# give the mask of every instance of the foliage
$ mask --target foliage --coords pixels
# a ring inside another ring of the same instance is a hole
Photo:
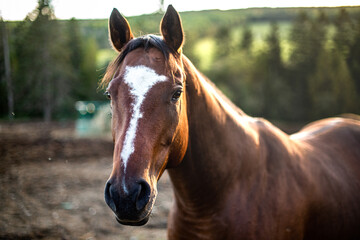
[[[82,99],[92,99],[96,98],[97,79],[96,64],[96,54],[97,50],[96,43],[93,39],[87,40],[83,39],[76,21],[72,20],[65,22],[60,21],[55,18],[50,0],[39,0],[37,8],[27,16],[25,20],[20,22],[12,29],[11,44],[11,53],[14,82],[15,110],[15,117],[20,118],[36,118],[43,117],[44,121],[49,121],[53,118],[68,117],[74,116],[74,101]]]
[[[184,52],[194,64],[222,89],[233,101],[247,113],[276,120],[295,121],[307,121],[348,112],[360,114],[360,6],[339,8],[246,9],[223,11],[215,10],[181,13],[186,37]],[[78,100],[99,100],[104,99],[97,89],[97,84],[107,64],[115,55],[109,47],[107,20],[56,20],[50,0],[39,0],[39,6],[21,22],[8,22],[12,70],[14,80],[15,116],[22,118],[43,117],[46,121],[55,118],[74,117],[74,103]],[[158,26],[162,16],[161,11],[153,14],[128,18],[135,36],[159,32]],[[1,103],[0,116],[6,116],[7,112],[6,108],[5,85],[3,80],[0,85]],[[0,59],[0,72],[3,76],[3,59]]]
[[[307,11],[301,11],[294,20],[286,40],[291,47],[289,58],[285,61],[282,56],[282,43],[284,39],[284,34],[280,34],[278,24],[274,23],[270,27],[269,32],[258,49],[253,51],[257,44],[249,27],[245,25],[243,33],[240,37],[240,48],[232,48],[224,53],[225,46],[231,46],[231,41],[239,42],[238,40],[228,40],[232,30],[223,26],[216,31],[221,34],[215,36],[217,50],[211,70],[205,72],[234,102],[250,114],[277,120],[294,121],[308,121],[349,112],[360,114],[359,93],[359,45],[357,39],[359,39],[359,27],[345,9],[340,9],[338,16],[328,17],[324,11],[320,11],[315,15],[310,16]]]
[[[15,30],[14,57],[18,63],[15,66],[14,82],[15,94],[15,114],[18,114],[30,117],[36,116],[42,114],[45,121],[50,121],[54,110],[57,106],[61,105],[66,98],[68,89],[66,82],[68,78],[66,69],[61,68],[67,63],[68,56],[66,51],[62,51],[63,47],[63,39],[58,35],[59,23],[54,19],[53,10],[49,1],[40,0],[37,9],[28,16]],[[56,91],[61,88],[63,91]]]
[[[357,98],[354,83],[350,75],[349,69],[339,50],[332,50],[333,52],[330,50],[324,49],[318,57],[315,72],[309,77],[309,94],[311,98],[312,107],[311,111],[313,119],[346,112],[352,112],[356,111]]]

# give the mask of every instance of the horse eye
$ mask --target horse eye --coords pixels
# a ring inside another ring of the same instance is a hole
[[[181,95],[182,91],[182,90],[179,89],[177,90],[176,91],[173,95],[171,100],[174,102],[177,102]]]
[[[109,92],[107,91],[103,94],[110,100],[111,100],[111,96]]]

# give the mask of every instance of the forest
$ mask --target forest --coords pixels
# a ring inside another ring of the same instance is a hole
[[[250,115],[278,121],[293,122],[304,122],[345,113],[360,114],[360,7],[333,8],[265,8],[230,10],[226,11],[214,10],[181,13],[186,39],[184,54],[230,98],[233,102]],[[97,87],[109,61],[117,54],[112,50],[108,40],[107,20],[57,20],[50,0],[39,0],[38,7],[28,14],[23,21],[11,22],[1,21],[0,66],[0,119],[41,119],[48,121],[76,118],[75,102],[81,100],[106,101],[102,90]],[[159,12],[153,14],[127,18],[136,36],[159,32],[158,26],[163,13]]]

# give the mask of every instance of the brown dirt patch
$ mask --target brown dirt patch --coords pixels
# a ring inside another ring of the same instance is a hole
[[[163,176],[158,185],[159,192],[151,218],[147,225],[140,227],[126,227],[118,224],[103,199],[103,189],[112,167],[112,141],[108,139],[88,139],[74,137],[74,123],[54,123],[50,124],[38,123],[0,123],[0,239],[134,239],[166,239],[167,216],[172,203],[172,193],[171,186],[167,173]]]

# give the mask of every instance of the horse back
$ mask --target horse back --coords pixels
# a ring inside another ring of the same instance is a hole
[[[360,121],[352,119],[338,118],[332,118],[315,122],[305,127],[304,129],[290,137],[302,149],[303,157],[308,161],[309,171],[312,183],[312,193],[308,208],[308,216],[304,239],[345,239],[360,239]]]
[[[344,118],[330,118],[317,121],[306,126],[299,132],[290,136],[290,138],[296,142],[300,143],[305,150],[311,148],[310,152],[318,153],[317,154],[326,158],[332,159],[337,162],[346,162],[353,165],[353,171],[360,167],[360,121],[354,119]]]

